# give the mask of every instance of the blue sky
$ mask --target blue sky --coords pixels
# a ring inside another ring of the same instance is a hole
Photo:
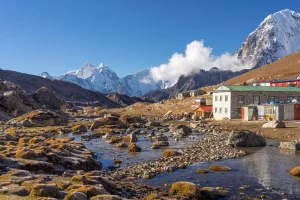
[[[187,44],[195,40],[204,40],[205,45],[213,48],[213,55],[219,55],[225,52],[233,53],[241,44],[248,34],[253,31],[266,16],[273,13],[286,8],[300,12],[300,3],[295,0],[254,0],[250,1],[242,0],[212,1],[184,0],[99,0],[95,1],[59,0],[44,1],[36,0],[0,0],[0,68],[36,74],[46,71],[55,76],[60,75],[68,71],[80,68],[84,62],[89,62],[97,66],[102,62],[107,65],[121,76],[133,73],[141,69],[166,63],[173,53],[178,52],[183,53]]]

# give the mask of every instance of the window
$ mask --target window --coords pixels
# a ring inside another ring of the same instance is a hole
[[[274,109],[272,108],[266,108],[265,110],[265,114],[268,115],[274,115]]]
[[[215,113],[217,113],[217,107],[215,107]]]
[[[215,96],[215,101],[218,101],[218,96]]]
[[[260,96],[256,95],[258,96],[253,96],[253,103],[256,104],[260,104]]]
[[[222,108],[219,108],[219,113],[222,114]]]
[[[225,108],[224,110],[225,114],[228,114],[228,108]]]
[[[281,83],[280,82],[279,87],[282,87],[284,85]]]
[[[228,95],[225,95],[225,102],[229,101],[228,100]]]
[[[220,97],[220,101],[222,101],[222,96],[223,98],[222,94]]]
[[[276,101],[276,96],[269,96],[269,101]]]
[[[243,95],[239,95],[238,98],[238,103],[240,104],[244,104],[245,98],[245,96]]]
[[[288,101],[292,101],[294,98],[294,96],[288,96],[287,99]]]

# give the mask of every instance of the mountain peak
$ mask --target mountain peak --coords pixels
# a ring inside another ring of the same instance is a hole
[[[47,72],[42,72],[39,76],[44,78],[51,79],[54,77],[50,76],[51,75]]]

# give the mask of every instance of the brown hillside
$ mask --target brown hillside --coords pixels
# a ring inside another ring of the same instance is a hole
[[[273,80],[292,79],[297,77],[300,73],[300,51],[298,51],[294,53],[280,59],[272,63],[256,69],[241,75],[228,80],[222,84],[233,85],[241,84],[245,82],[248,84],[256,82],[263,82]]]

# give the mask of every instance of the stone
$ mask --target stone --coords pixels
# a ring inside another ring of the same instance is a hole
[[[133,143],[137,142],[138,140],[138,136],[137,138],[136,133],[132,132],[134,133],[132,133],[128,136],[130,136],[130,142]]]
[[[54,112],[47,110],[35,110],[33,111],[15,118],[8,121],[7,124],[28,127],[37,127],[50,126],[54,126],[67,125],[68,121],[68,118],[63,114]]]
[[[212,165],[208,168],[212,171],[231,171],[231,168],[226,166],[218,165]]]
[[[29,190],[22,186],[16,184],[13,184],[5,186],[0,189],[0,194],[15,195],[21,196],[25,196],[29,195]]]
[[[87,132],[87,128],[83,125],[76,125],[72,127],[72,131],[75,132],[79,133],[83,133]]]
[[[300,177],[300,166],[298,167],[296,167],[289,170],[287,171],[293,176]]]
[[[119,196],[115,195],[106,194],[104,195],[98,195],[91,198],[91,200],[125,200],[125,199]]]
[[[159,141],[168,141],[168,137],[166,136],[160,136],[156,139]]]
[[[60,196],[59,188],[54,184],[38,184],[34,185],[30,193],[30,196],[37,197],[50,197],[59,198]]]
[[[200,200],[202,195],[201,194],[200,190],[198,189],[194,183],[182,181],[177,182],[173,183],[169,192],[170,194],[178,199],[183,198],[191,199]]]
[[[296,150],[300,150],[300,143],[298,142],[280,142],[280,144],[279,148],[284,149]]]
[[[160,126],[160,123],[158,122],[152,122],[150,121],[146,123],[145,126],[148,127],[155,126],[156,127]]]
[[[94,196],[105,194],[109,194],[103,187],[101,184],[99,185],[94,185],[96,186],[90,185],[84,185],[80,187],[77,189],[74,190],[80,192],[81,192],[87,195],[88,199]]]
[[[154,147],[159,147],[157,146],[161,147],[165,147],[170,145],[169,144],[167,141],[159,141],[154,143],[153,143],[151,148],[154,149],[156,148]],[[153,146],[154,148],[152,148]]]
[[[129,152],[141,152],[141,148],[140,147],[135,144],[137,143],[130,143],[130,144],[127,149]]]
[[[104,124],[103,123],[103,122],[99,120],[95,120],[91,126],[90,129],[92,130],[97,129]]]
[[[73,191],[68,194],[67,195],[64,199],[65,200],[88,200],[88,199],[87,195],[82,192],[77,191]]]
[[[236,147],[262,147],[266,146],[266,140],[261,136],[254,133],[250,131],[244,130],[240,130],[242,131],[232,131],[229,136],[228,140],[226,142],[227,145],[230,145]]]
[[[43,87],[38,90],[32,95],[33,99],[40,103],[41,104],[46,106],[47,108],[57,110],[63,112],[65,112],[67,107],[67,103],[62,99],[57,96],[56,95],[54,92],[49,89],[45,87]]]
[[[18,149],[16,152],[16,153],[15,157],[18,158],[29,159],[33,159],[38,157],[36,153],[32,150],[28,148],[20,148],[22,149]]]
[[[262,128],[286,128],[285,123],[281,121],[272,121],[268,122],[264,124],[263,124]]]
[[[124,142],[120,142],[122,143],[117,143],[115,146],[118,148],[126,148],[129,146]]]
[[[165,150],[162,154],[162,156],[163,158],[168,157],[172,157],[177,155],[179,154],[175,151],[170,149]]]
[[[208,170],[204,169],[199,169],[195,171],[198,173],[204,174],[208,173]]]

